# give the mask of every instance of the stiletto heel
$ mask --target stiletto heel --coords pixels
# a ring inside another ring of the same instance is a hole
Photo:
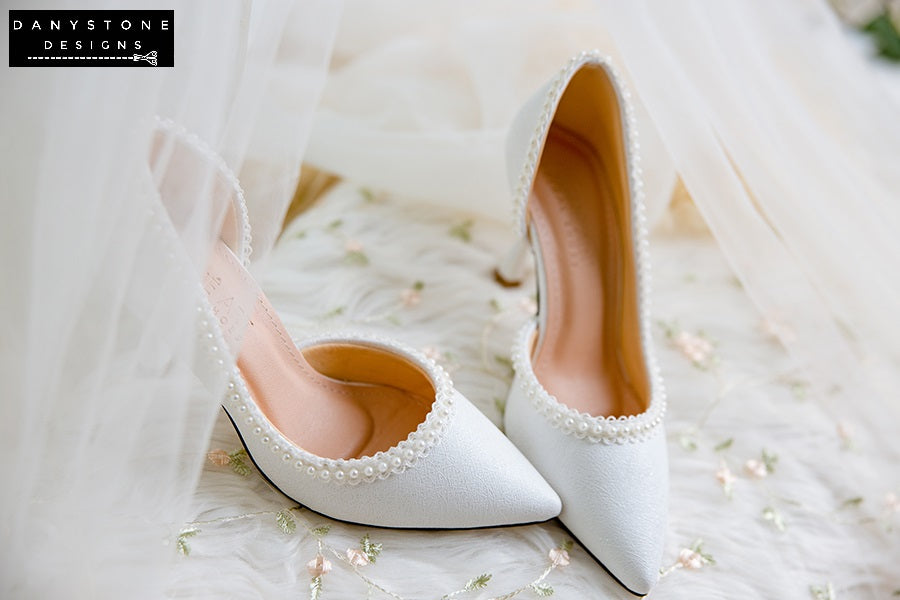
[[[536,259],[539,304],[537,318],[525,326],[513,347],[514,378],[505,414],[506,432],[556,490],[563,500],[562,522],[625,588],[639,596],[648,593],[658,578],[666,526],[668,475],[663,419],[665,407],[664,391],[653,354],[648,313],[649,271],[635,130],[627,93],[607,59],[593,51],[576,57],[560,74],[524,105],[509,134],[508,156],[521,240],[530,239]]]
[[[504,287],[517,287],[521,284],[525,277],[527,269],[527,260],[530,248],[527,240],[518,237],[494,271],[494,275],[495,281]]]
[[[271,483],[289,497],[316,512],[343,521],[384,527],[437,529],[500,526],[545,521],[558,515],[561,500],[508,439],[454,388],[447,374],[432,360],[395,341],[368,335],[334,334],[294,344],[270,303],[246,270],[250,236],[242,192],[236,178],[209,147],[170,124],[161,123],[159,145],[169,143],[167,158],[188,172],[216,165],[219,177],[212,187],[214,194],[229,194],[233,207],[206,268],[200,310],[201,339],[208,340],[218,354],[229,351],[237,358],[227,374],[227,391],[223,406],[256,466]]]

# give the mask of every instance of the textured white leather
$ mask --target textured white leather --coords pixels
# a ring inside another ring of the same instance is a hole
[[[338,342],[374,345],[398,354],[419,365],[432,377],[439,396],[430,414],[440,413],[438,423],[421,427],[415,440],[426,450],[404,461],[385,452],[359,460],[329,460],[311,456],[287,440],[265,419],[240,381],[236,381],[233,398],[227,399],[224,405],[257,466],[282,492],[310,509],[337,519],[368,525],[402,528],[465,528],[510,525],[544,521],[558,516],[561,507],[559,497],[516,447],[482,414],[447,382],[439,381],[447,375],[431,376],[438,368],[422,355],[394,342],[353,335],[335,335],[312,342]],[[364,480],[361,470],[374,464],[375,475]],[[360,472],[356,483],[351,483],[348,474],[354,468]]]
[[[625,89],[608,59],[593,51],[574,58],[557,77],[537,91],[520,110],[508,135],[507,162],[510,183],[515,194],[517,227],[521,236],[528,236],[527,203],[548,131],[558,105],[571,78],[585,65],[598,65],[607,72],[616,89],[622,107],[626,144],[635,248],[622,249],[634,253],[639,278],[640,327],[644,360],[650,377],[651,397],[646,411],[636,416],[603,418],[579,413],[559,402],[544,389],[532,370],[535,331],[543,332],[547,278],[535,234],[530,235],[535,256],[540,304],[537,320],[527,324],[517,339],[512,355],[516,373],[505,412],[506,433],[559,494],[563,503],[560,519],[582,543],[628,590],[641,595],[648,593],[658,579],[667,522],[668,470],[664,429],[665,393],[653,353],[649,327],[649,265],[646,253],[641,181],[633,116]]]
[[[632,443],[599,443],[569,435],[552,426],[544,417],[532,408],[519,381],[514,381],[507,404],[505,421],[506,433],[559,494],[563,505],[560,519],[587,549],[628,589],[639,594],[647,594],[657,580],[663,551],[667,509],[668,469],[664,430],[661,425],[645,440]]]

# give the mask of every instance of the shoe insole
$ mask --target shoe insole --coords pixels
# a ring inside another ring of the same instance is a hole
[[[610,173],[591,146],[555,125],[548,135],[528,206],[530,222],[536,234],[546,276],[546,285],[540,291],[543,329],[533,362],[535,374],[545,388],[561,402],[579,411],[600,417],[638,414],[646,408],[631,383],[626,361],[622,357],[624,329],[637,326],[624,320],[626,269],[633,268],[631,240],[622,212],[628,210],[628,205],[617,198],[610,177],[617,174]]]
[[[210,303],[232,349],[239,348],[237,364],[257,405],[276,428],[294,444],[318,456],[335,459],[358,458],[386,450],[406,438],[426,417],[434,400],[434,388],[423,372],[407,361],[386,351],[351,343],[329,344],[299,352],[263,293],[229,248],[219,241],[209,263],[204,284]]]

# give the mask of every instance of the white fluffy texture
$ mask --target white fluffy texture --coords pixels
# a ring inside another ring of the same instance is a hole
[[[661,325],[654,327],[671,402],[667,422],[671,468],[671,509],[664,567],[678,563],[679,552],[699,538],[717,563],[697,570],[677,569],[661,579],[653,598],[808,598],[810,586],[831,583],[839,597],[883,597],[900,587],[896,570],[900,555],[896,528],[900,515],[885,506],[886,494],[900,487],[896,478],[897,442],[879,446],[870,440],[869,433],[889,434],[897,421],[896,410],[876,421],[854,422],[852,435],[845,443],[828,411],[813,398],[802,398],[802,376],[793,370],[782,348],[770,337],[709,236],[678,226],[656,233],[651,242],[655,279],[655,320],[691,333],[702,331],[715,343],[707,370],[698,368],[668,340]],[[504,362],[517,327],[533,308],[533,279],[517,290],[499,288],[489,272],[513,234],[508,224],[474,218],[469,243],[450,233],[473,217],[457,211],[430,209],[380,195],[371,200],[347,182],[292,224],[274,250],[260,281],[294,335],[329,328],[365,328],[391,335],[415,346],[439,351],[458,388],[497,423],[501,416],[493,400],[504,397],[511,375]],[[366,598],[364,576],[401,598],[435,598],[463,587],[468,580],[484,572],[494,574],[486,589],[468,597],[493,598],[532,582],[549,564],[548,551],[569,536],[555,522],[527,527],[465,532],[403,532],[347,525],[301,510],[295,514],[311,527],[332,524],[324,543],[342,554],[365,534],[385,548],[376,563],[359,568],[359,575],[325,551],[335,568],[323,577],[323,598]],[[243,518],[195,525],[202,531],[188,540],[193,552],[178,564],[173,595],[211,597],[304,597],[311,579],[304,565],[317,554],[316,540],[300,524],[296,534],[284,534],[276,525],[275,512],[292,504],[265,484],[255,471],[247,478],[211,464],[205,468],[195,501],[196,520],[205,521],[263,511]],[[577,544],[568,567],[553,571],[546,579],[560,598],[628,597]],[[743,470],[746,460],[760,458],[763,449],[779,457],[773,473],[756,480]],[[210,449],[236,450],[241,445],[224,416],[217,423]],[[737,478],[730,500],[714,477],[723,460]],[[419,304],[405,307],[401,297],[417,280],[424,283]],[[774,508],[786,525],[783,533],[762,516],[765,508]],[[364,253],[369,264],[355,264],[347,249]],[[733,438],[730,448],[716,452],[715,445]],[[391,597],[376,589],[371,598]]]

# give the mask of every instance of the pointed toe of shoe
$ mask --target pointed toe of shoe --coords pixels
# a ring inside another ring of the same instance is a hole
[[[624,587],[636,595],[646,595],[657,581],[663,552],[667,522],[668,470],[665,435],[661,423],[647,437],[617,443],[596,442],[567,433],[554,426],[542,415],[514,395],[508,404],[506,419],[507,433],[561,497],[563,505],[560,520],[589,552]]]
[[[557,485],[564,502],[561,520],[605,569],[627,589],[637,595],[646,595],[658,580],[667,523],[667,497],[668,483],[665,438],[660,430],[653,438],[634,444],[595,445],[570,458],[572,469],[559,475]]]
[[[439,492],[440,512],[444,527],[454,528],[516,525],[546,521],[559,516],[562,506],[560,497],[515,446],[483,415],[466,400],[458,404],[453,426],[429,458],[430,464],[411,475],[440,481],[439,485],[429,486]]]
[[[585,547],[623,586],[636,595],[647,595],[658,579],[666,528],[668,482],[665,438],[660,430],[652,438],[633,444],[595,444],[569,459],[573,468],[559,476],[557,485],[564,502],[564,508],[560,518]]]
[[[335,494],[331,484],[314,478],[303,482],[303,503],[310,508],[331,517],[349,522],[393,528],[432,529],[463,529],[517,525],[544,521],[557,517],[562,509],[559,496],[521,453],[494,425],[462,396],[454,391],[453,413],[449,424],[429,452],[419,458],[405,470],[358,484],[355,494]]]

